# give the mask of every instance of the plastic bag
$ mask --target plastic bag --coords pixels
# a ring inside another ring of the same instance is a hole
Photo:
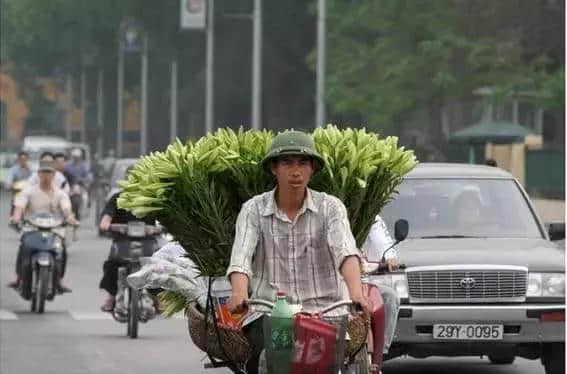
[[[200,306],[204,308],[206,304],[207,290],[207,279],[199,276],[195,265],[189,258],[183,257],[186,252],[178,243],[168,243],[150,257],[144,257],[140,259],[142,267],[139,271],[131,274],[127,277],[127,281],[130,286],[137,289],[148,288],[160,288],[167,290],[178,292],[185,296],[188,302],[196,300]]]

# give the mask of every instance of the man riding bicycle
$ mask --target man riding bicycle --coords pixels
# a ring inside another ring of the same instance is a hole
[[[237,311],[248,298],[250,290],[252,298],[275,301],[277,291],[284,291],[290,304],[301,304],[304,311],[313,312],[340,300],[350,299],[361,304],[364,309],[368,310],[368,303],[362,291],[360,254],[353,236],[344,204],[336,197],[307,188],[312,176],[324,166],[324,159],[317,153],[312,137],[306,133],[291,130],[280,133],[274,140],[270,149],[261,166],[275,177],[278,185],[273,190],[254,197],[242,205],[236,224],[236,233],[227,274],[232,286],[232,295],[228,303],[229,310]],[[259,319],[244,327],[244,331],[253,346],[253,358],[247,364],[247,373],[257,372],[259,356],[263,346],[262,323]]]

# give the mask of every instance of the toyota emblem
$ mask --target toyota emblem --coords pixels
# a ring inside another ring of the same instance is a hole
[[[476,281],[474,278],[470,277],[466,277],[466,278],[461,279],[460,284],[462,288],[469,290],[475,287],[476,285]]]

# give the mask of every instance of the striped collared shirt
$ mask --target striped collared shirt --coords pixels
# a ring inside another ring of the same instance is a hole
[[[226,273],[240,272],[246,274],[251,281],[252,298],[275,301],[278,289],[285,292],[289,303],[302,305],[305,311],[314,312],[337,301],[349,298],[348,291],[339,269],[347,256],[360,256],[350,226],[345,206],[337,197],[308,189],[303,205],[293,222],[279,209],[275,200],[275,190],[256,196],[243,204],[236,223],[236,232],[230,264]]]

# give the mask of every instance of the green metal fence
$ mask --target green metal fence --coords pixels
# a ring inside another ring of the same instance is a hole
[[[526,150],[525,164],[526,170],[526,178],[525,183],[527,192],[533,196],[537,196],[565,199],[565,149],[542,149],[540,150]]]

